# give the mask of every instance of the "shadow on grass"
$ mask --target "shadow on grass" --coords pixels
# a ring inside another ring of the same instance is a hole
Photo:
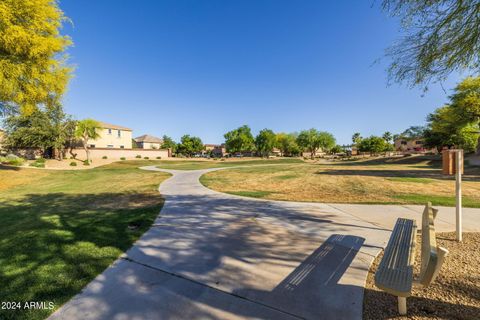
[[[0,170],[17,171],[18,171],[22,168],[15,166],[9,166],[0,164]]]
[[[442,163],[441,156],[437,155],[438,156],[415,156],[399,157],[395,157],[373,158],[374,159],[364,158],[366,159],[361,158],[355,161],[349,161],[332,163],[332,165],[345,166],[363,166],[392,165],[418,165],[427,166],[433,168],[441,168]]]
[[[30,194],[7,201],[0,202],[0,278],[2,289],[0,293],[0,301],[53,301],[57,307],[65,302],[108,266],[138,238],[153,222],[164,202],[160,196],[142,206],[142,199],[153,196],[140,193],[115,193],[81,194],[51,193],[49,194]],[[49,314],[51,310],[12,311],[0,310],[0,319],[42,319]]]

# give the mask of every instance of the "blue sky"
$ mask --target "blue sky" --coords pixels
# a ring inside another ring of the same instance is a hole
[[[386,69],[388,60],[375,61],[383,57],[384,49],[399,37],[398,22],[379,10],[378,1],[236,0],[103,0],[95,1],[61,0],[59,4],[73,23],[65,26],[63,32],[71,36],[75,44],[69,51],[71,64],[77,67],[64,102],[66,110],[78,119],[89,117],[133,128],[135,137],[146,133],[159,136],[166,134],[177,140],[184,134],[198,135],[206,143],[221,143],[225,132],[244,124],[250,125],[254,133],[266,127],[278,132],[289,132],[312,128],[332,132],[340,144],[350,143],[352,134],[357,131],[365,136],[387,132],[399,133],[409,126],[423,124],[427,114],[447,101],[448,92],[460,78],[456,75],[443,84],[447,93],[438,85],[433,85],[423,97],[421,89],[412,90],[403,85],[387,85]]]

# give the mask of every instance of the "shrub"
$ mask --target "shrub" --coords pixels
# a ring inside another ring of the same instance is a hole
[[[219,160],[221,161],[225,161],[225,159],[223,158],[221,159]]]
[[[77,162],[73,161],[71,163],[70,161],[70,166],[77,166]]]
[[[41,157],[37,159],[36,158],[35,162],[40,163],[45,163],[46,161],[46,159]]]
[[[141,156],[142,155],[135,155],[137,156],[134,158],[139,158],[140,160]]]
[[[45,161],[40,161],[36,160],[36,161],[29,164],[29,166],[39,168],[44,168],[45,166]]]
[[[126,158],[125,157],[121,157],[120,160],[126,160]]]
[[[102,159],[107,159],[108,157],[107,156],[103,156]]]
[[[84,160],[83,163],[83,165],[88,166],[90,165],[90,162],[88,160]]]
[[[35,162],[33,162],[29,164],[30,167],[41,168],[45,168],[45,164],[43,163]]]
[[[150,158],[148,157],[144,157],[145,160],[148,160]]]
[[[159,156],[157,156],[156,159],[161,159],[161,157]]]
[[[24,159],[12,154],[10,154],[5,157],[2,157],[0,161],[2,163],[11,165],[15,166],[19,166],[23,165],[25,161]]]

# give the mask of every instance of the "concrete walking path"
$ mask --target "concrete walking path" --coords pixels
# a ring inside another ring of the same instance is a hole
[[[400,216],[419,219],[423,208],[419,206],[356,205],[288,202],[252,199],[215,192],[202,186],[198,179],[204,173],[219,169],[184,171],[158,169],[153,166],[141,169],[170,172],[172,176],[161,184],[159,190],[166,200],[161,212],[151,229],[144,234],[125,255],[95,279],[79,294],[52,315],[49,319],[361,319],[364,287],[367,273],[373,259],[385,245],[396,218]],[[454,231],[454,211],[450,208],[441,208],[437,221],[437,231]],[[480,209],[467,209],[464,218],[466,230],[480,232]]]

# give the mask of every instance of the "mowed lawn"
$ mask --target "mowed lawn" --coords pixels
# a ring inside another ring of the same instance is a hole
[[[278,166],[267,166],[247,168],[235,168],[209,173],[201,177],[201,182],[206,186],[215,190],[232,194],[268,199],[336,203],[406,204],[424,204],[430,200],[434,205],[455,206],[455,185],[454,178],[442,175],[440,158],[426,157],[409,157],[403,158],[313,163],[293,164]],[[465,207],[480,207],[480,168],[472,168],[466,167],[463,186],[463,201]]]
[[[194,170],[214,168],[223,167],[246,166],[260,165],[275,164],[282,164],[303,163],[303,160],[294,158],[263,159],[253,159],[237,160],[237,158],[229,158],[231,159],[216,160],[212,159],[206,160],[202,159],[196,160],[178,160],[158,161],[159,165],[158,166],[159,168],[181,170]]]
[[[170,175],[165,173],[141,171],[137,166],[157,163],[153,161],[124,161],[89,170],[69,171],[54,171],[0,167],[0,301],[24,302],[29,301],[53,301],[57,309],[106,268],[144,232],[149,228],[163,205],[163,200],[158,191],[158,185]],[[0,309],[0,319],[43,319],[55,310],[9,311]]]

